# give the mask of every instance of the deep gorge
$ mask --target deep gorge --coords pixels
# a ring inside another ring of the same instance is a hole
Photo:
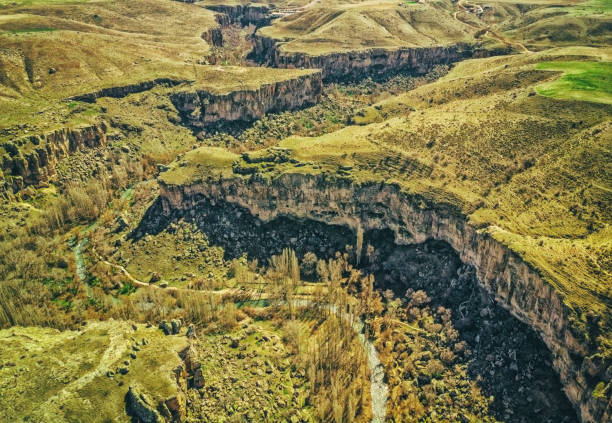
[[[478,285],[475,267],[462,262],[457,253],[447,242],[432,240],[400,246],[394,242],[394,234],[388,229],[371,229],[364,234],[364,245],[369,245],[372,256],[368,257],[364,248],[360,269],[376,276],[376,286],[379,290],[392,289],[398,298],[402,298],[408,289],[426,291],[435,306],[440,305],[451,309],[454,326],[474,353],[468,360],[470,377],[481,380],[480,384],[485,394],[495,396],[490,412],[505,421],[576,422],[575,411],[563,394],[560,381],[552,366],[552,355],[538,336],[528,325],[520,322],[506,310],[484,289]],[[264,264],[271,255],[279,254],[283,248],[292,247],[301,258],[306,252],[313,252],[320,258],[329,258],[355,243],[355,234],[349,227],[303,218],[279,216],[263,222],[242,206],[219,199],[201,197],[188,209],[167,209],[168,203],[162,197],[154,203],[133,235],[137,238],[167,230],[172,231],[173,225],[181,220],[195,224],[209,239],[211,244],[223,246],[227,259],[237,258],[246,252],[249,258],[256,258]]]
[[[211,200],[213,205],[224,201],[245,209],[262,221],[268,223],[280,218],[307,220],[349,228],[353,231],[360,226],[367,233],[371,231],[388,231],[399,245],[413,245],[436,241],[447,245],[455,251],[459,260],[473,269],[473,278],[498,306],[506,310],[516,319],[533,328],[551,352],[550,360],[553,368],[557,371],[567,397],[585,422],[605,420],[605,401],[600,401],[591,394],[593,388],[588,381],[588,356],[594,353],[575,336],[570,324],[569,311],[556,291],[514,253],[485,233],[469,225],[456,211],[446,208],[421,207],[420,199],[403,194],[397,186],[375,183],[353,185],[350,181],[327,179],[323,176],[286,174],[271,180],[234,178],[196,183],[186,186],[162,185],[162,194],[156,214],[162,219],[184,215],[197,218],[199,205]]]

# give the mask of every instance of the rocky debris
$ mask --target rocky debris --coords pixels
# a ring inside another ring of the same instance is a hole
[[[165,335],[171,335],[172,333],[172,327],[166,320],[162,320],[162,321],[159,326],[159,329],[161,329]]]
[[[267,113],[279,112],[298,109],[313,105],[319,101],[322,91],[321,73],[313,71],[313,73],[290,79],[269,84],[265,84],[254,90],[241,90],[233,91],[227,94],[215,94],[205,91],[181,91],[171,94],[171,100],[184,121],[192,128],[200,130],[204,128],[208,130],[238,123],[252,122],[262,117]]]
[[[94,148],[107,144],[106,133],[108,128],[106,122],[101,122],[95,125],[61,129],[45,134],[33,135],[1,145],[0,154],[0,168],[4,174],[13,176],[11,185],[0,189],[10,189],[16,192],[30,185],[34,185],[49,181],[56,171],[56,167],[60,159],[68,156],[78,150]],[[29,152],[22,155],[21,150]],[[1,154],[3,149],[6,154]]]
[[[186,337],[190,339],[193,339],[197,337],[194,325],[190,324],[188,327],[186,334]]]
[[[202,389],[204,386],[204,378],[203,373],[201,368],[198,368],[194,373],[193,377],[192,384],[195,389]]]
[[[278,336],[279,345],[272,342],[258,344],[256,340],[261,339],[261,335],[269,332],[254,325],[249,325],[226,335],[213,335],[204,337],[193,345],[206,366],[198,367],[190,378],[190,388],[187,392],[189,414],[205,416],[211,421],[223,421],[231,414],[237,421],[287,421],[289,409],[299,416],[300,422],[317,421],[311,415],[310,407],[306,407],[309,393],[305,373],[286,371],[290,364],[291,353],[286,350]],[[250,337],[249,342],[241,343],[250,345],[243,352],[230,347],[231,338],[244,339]],[[242,353],[242,359],[237,360],[238,354]],[[267,368],[272,373],[266,373]]]
[[[149,283],[153,284],[154,283],[161,281],[162,277],[162,275],[157,272],[153,272],[149,280]]]
[[[185,364],[185,370],[189,373],[193,373],[198,368],[202,366],[198,358],[196,350],[193,346],[190,346],[179,354],[181,357]]]
[[[126,217],[122,214],[123,215],[118,216],[115,221],[115,227],[114,231],[115,233],[119,233],[123,231],[127,228],[129,227]]]
[[[156,423],[165,421],[156,409],[154,401],[137,386],[130,386],[125,398],[126,406],[126,412],[138,423]]]
[[[183,351],[179,354],[184,362],[185,364],[185,369],[188,374],[187,381],[188,387],[196,389],[200,389],[204,387],[204,378],[201,367],[201,363],[193,346],[189,346],[188,348]]]
[[[581,367],[583,359],[595,353],[574,336],[570,322],[570,315],[555,289],[541,279],[537,273],[504,245],[479,232],[468,224],[457,210],[451,206],[424,204],[422,199],[402,193],[398,186],[367,183],[353,185],[348,181],[328,179],[324,175],[282,174],[272,179],[236,177],[218,180],[203,181],[188,187],[161,185],[161,204],[157,210],[163,215],[157,217],[157,223],[182,216],[204,204],[218,204],[222,201],[233,203],[237,214],[240,210],[257,215],[262,220],[249,222],[253,227],[246,232],[246,238],[257,232],[257,237],[241,245],[243,251],[263,250],[271,239],[279,237],[270,251],[292,245],[281,242],[284,229],[295,232],[286,216],[291,216],[302,221],[312,219],[325,222],[328,226],[324,232],[327,238],[337,225],[360,226],[366,231],[389,229],[389,237],[402,244],[416,244],[432,238],[446,243],[460,254],[457,259],[475,268],[474,277],[496,303],[511,310],[513,314],[536,331],[552,352],[552,356],[539,349],[547,357],[544,372],[552,365],[557,370],[568,398],[580,412],[583,421],[598,421],[605,411],[605,404],[590,392],[593,387],[579,381],[588,379]],[[482,318],[479,310],[475,313],[458,317],[475,322],[481,320],[486,331],[506,330],[497,327],[490,317]],[[504,380],[504,374],[492,368],[488,371],[493,380]],[[268,235],[257,231],[266,225],[273,234]],[[474,334],[473,342],[482,344],[482,335]],[[314,245],[332,245],[321,240]],[[301,239],[296,247],[308,244]],[[445,284],[458,285],[452,279]],[[315,247],[311,251],[322,257]],[[308,227],[320,225],[311,221]],[[499,319],[514,319],[508,315]],[[491,308],[488,302],[482,306]],[[228,219],[225,215],[218,220]],[[469,329],[473,323],[464,328]]]
[[[174,335],[179,334],[180,331],[182,326],[182,322],[181,321],[177,319],[173,319],[171,322],[171,327],[173,336]]]
[[[272,255],[280,254],[285,246],[291,246],[301,259],[307,252],[315,252],[318,258],[332,258],[336,251],[344,250],[346,245],[354,243],[354,234],[349,228],[336,226],[332,229],[327,225],[317,222],[311,222],[307,225],[296,225],[294,220],[282,218],[269,223],[264,223],[255,218],[243,208],[223,202],[209,201],[204,199],[194,207],[193,212],[184,213],[179,210],[165,218],[160,201],[156,202],[147,212],[140,225],[134,232],[143,236],[147,233],[156,234],[167,228],[173,230],[173,223],[182,219],[197,226],[208,238],[210,245],[218,245],[223,247],[227,259],[240,258],[245,251],[250,258],[258,258],[263,264]]]
[[[169,324],[166,320],[161,320],[163,321],[159,324],[159,328],[163,331],[165,335],[175,335],[179,334],[182,326],[182,322],[181,321],[177,319],[173,319]]]

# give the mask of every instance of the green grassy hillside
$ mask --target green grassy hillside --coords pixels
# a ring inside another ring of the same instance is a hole
[[[131,421],[125,413],[125,397],[129,386],[136,385],[156,400],[165,400],[176,396],[179,389],[173,370],[182,363],[178,352],[187,347],[186,337],[167,337],[155,328],[147,328],[143,325],[133,326],[126,322],[113,322],[90,323],[79,331],[60,331],[37,328],[16,328],[0,331],[0,358],[4,366],[0,369],[0,380],[14,382],[11,387],[3,385],[0,401],[0,417],[4,421],[103,421],[126,422]],[[128,369],[124,375],[119,369]]]
[[[276,21],[271,26],[260,29],[258,34],[287,42],[282,45],[283,52],[298,52],[314,55],[343,51],[361,50],[373,48],[424,47],[436,45],[446,45],[474,41],[473,28],[452,18],[453,5],[450,1],[435,1],[422,4],[385,0],[376,2],[371,1],[339,2],[320,2],[305,10]]]

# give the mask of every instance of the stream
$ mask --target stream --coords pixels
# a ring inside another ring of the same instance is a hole
[[[373,343],[365,336],[364,329],[364,322],[360,319],[354,319],[354,315],[346,312],[339,312],[337,306],[332,304],[327,304],[323,307],[352,323],[353,328],[366,353],[368,361],[368,367],[370,371],[370,387],[372,402],[372,423],[384,423],[386,415],[386,406],[388,394],[388,386],[384,381],[384,368],[379,358],[378,353]],[[297,306],[305,307],[312,305],[312,301],[302,299],[292,302]]]

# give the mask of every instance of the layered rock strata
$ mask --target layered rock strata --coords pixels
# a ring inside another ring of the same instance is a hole
[[[169,78],[160,78],[129,85],[105,88],[98,91],[80,95],[69,98],[69,100],[87,102],[91,103],[95,102],[97,98],[105,97],[118,98],[122,98],[134,93],[138,93],[150,90],[155,87],[162,85],[171,87],[185,83],[191,82],[193,81],[181,80],[177,80]]]
[[[259,64],[279,68],[304,68],[321,69],[324,81],[343,81],[358,80],[368,77],[382,77],[399,73],[424,74],[430,71],[434,66],[439,65],[450,64],[471,57],[475,54],[468,46],[445,46],[421,48],[406,48],[392,49],[374,48],[360,51],[344,52],[337,52],[320,55],[310,55],[305,53],[285,52],[281,49],[282,44],[277,40],[262,36],[255,36],[253,50],[249,55],[249,59]]]
[[[204,6],[208,9],[219,13],[217,20],[223,26],[231,24],[238,24],[244,26],[254,25],[260,27],[268,25],[271,19],[270,12],[267,6],[259,5],[210,5]]]
[[[350,180],[330,178],[323,175],[283,174],[270,180],[255,175],[249,178],[237,176],[225,179],[214,178],[185,185],[170,185],[161,178],[161,201],[164,214],[170,215],[175,210],[192,210],[203,198],[233,203],[245,208],[260,219],[267,222],[282,216],[289,216],[296,219],[307,219],[366,230],[392,230],[398,244],[421,243],[429,239],[440,240],[450,244],[464,263],[475,267],[479,284],[491,294],[500,305],[507,309],[517,318],[532,327],[540,336],[552,353],[553,366],[558,373],[566,394],[584,423],[606,421],[612,417],[605,398],[599,398],[593,393],[597,380],[605,379],[606,363],[596,364],[588,357],[594,353],[594,346],[585,345],[574,332],[570,324],[571,311],[564,303],[559,293],[515,253],[486,232],[470,225],[461,213],[451,207],[430,207],[422,198],[402,192],[398,186],[381,183],[354,184]]]
[[[2,155],[0,165],[5,176],[5,185],[3,189],[11,189],[17,191],[29,185],[34,185],[47,181],[54,175],[57,163],[63,158],[78,150],[97,147],[105,144],[107,139],[106,133],[108,128],[106,123],[102,122],[92,125],[73,128],[64,128],[45,134],[32,136],[1,145],[6,152]]]
[[[321,72],[313,72],[296,78],[263,85],[255,89],[236,90],[227,93],[219,94],[204,90],[184,91],[171,94],[171,100],[186,124],[193,128],[211,128],[232,122],[237,123],[242,122],[249,123],[262,117],[267,113],[281,112],[298,109],[316,104],[319,100],[323,89]]]

